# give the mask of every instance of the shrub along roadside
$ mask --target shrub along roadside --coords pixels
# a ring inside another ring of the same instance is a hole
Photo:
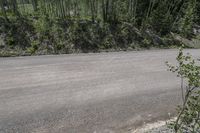
[[[176,45],[172,45],[177,43],[179,47],[180,45],[179,41],[174,40],[172,36],[160,37],[150,30],[142,31],[136,28],[133,24],[125,22],[117,23],[115,25],[107,23],[95,22],[88,20],[71,20],[51,19],[47,16],[35,17],[31,16],[27,17],[15,17],[11,16],[8,21],[2,17],[0,20],[0,37],[2,44],[0,44],[0,56],[19,55],[32,55],[55,54],[65,54],[77,52],[96,52],[108,50],[116,51],[117,50],[147,49],[152,47],[161,48],[168,48]]]
[[[200,131],[200,67],[195,61],[189,54],[185,55],[184,56],[183,49],[181,48],[177,57],[178,65],[176,66],[171,65],[167,62],[168,67],[171,72],[177,73],[177,76],[181,78],[182,80],[181,87],[182,91],[182,95],[183,105],[178,108],[179,113],[176,121],[172,123],[171,122],[171,126],[175,131],[177,133],[199,133]],[[186,88],[184,86],[184,81],[187,83]]]

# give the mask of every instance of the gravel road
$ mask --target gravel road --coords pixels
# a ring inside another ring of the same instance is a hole
[[[82,54],[51,56],[18,57],[12,58],[0,58],[0,133],[124,133],[145,123],[152,122],[156,120],[163,120],[169,118],[169,114],[174,115],[176,105],[180,103],[179,87],[180,85],[179,80],[175,74],[168,72],[164,62],[167,61],[174,63],[178,50],[150,50],[152,51],[130,52],[121,52],[90,54]],[[195,57],[200,57],[200,50],[186,50],[186,52],[190,52]]]

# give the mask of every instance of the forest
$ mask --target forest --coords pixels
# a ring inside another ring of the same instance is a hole
[[[179,35],[182,37],[189,39],[193,38],[200,39],[200,35],[193,31],[196,27],[200,33],[200,0],[0,0],[0,56],[32,55],[53,54],[60,54],[84,52],[92,52],[142,49],[159,48],[167,48],[176,47],[182,45],[181,42],[175,39],[173,35]]]

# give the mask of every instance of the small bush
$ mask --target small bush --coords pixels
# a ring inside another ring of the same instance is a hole
[[[181,86],[182,92],[183,105],[178,108],[179,114],[176,121],[172,123],[171,124],[171,125],[174,129],[176,133],[199,133],[200,131],[200,67],[195,61],[189,54],[185,55],[184,54],[182,48],[180,50],[177,58],[178,64],[177,66],[173,66],[168,63],[167,64],[169,68],[169,70],[175,73],[177,73],[177,76],[181,78],[182,80]],[[183,87],[184,79],[187,83],[187,85],[185,89],[184,86]]]

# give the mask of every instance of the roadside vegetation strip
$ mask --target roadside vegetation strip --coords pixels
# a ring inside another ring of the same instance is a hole
[[[113,51],[124,50],[159,48],[171,48],[179,46],[183,43],[190,41],[189,47],[199,48],[199,46],[195,43],[200,41],[200,2],[196,0],[185,1],[179,0],[127,0],[45,0],[0,0],[0,56],[34,55],[53,54],[61,54],[85,52],[99,52],[103,50]],[[178,39],[173,35],[177,35],[187,39]]]

